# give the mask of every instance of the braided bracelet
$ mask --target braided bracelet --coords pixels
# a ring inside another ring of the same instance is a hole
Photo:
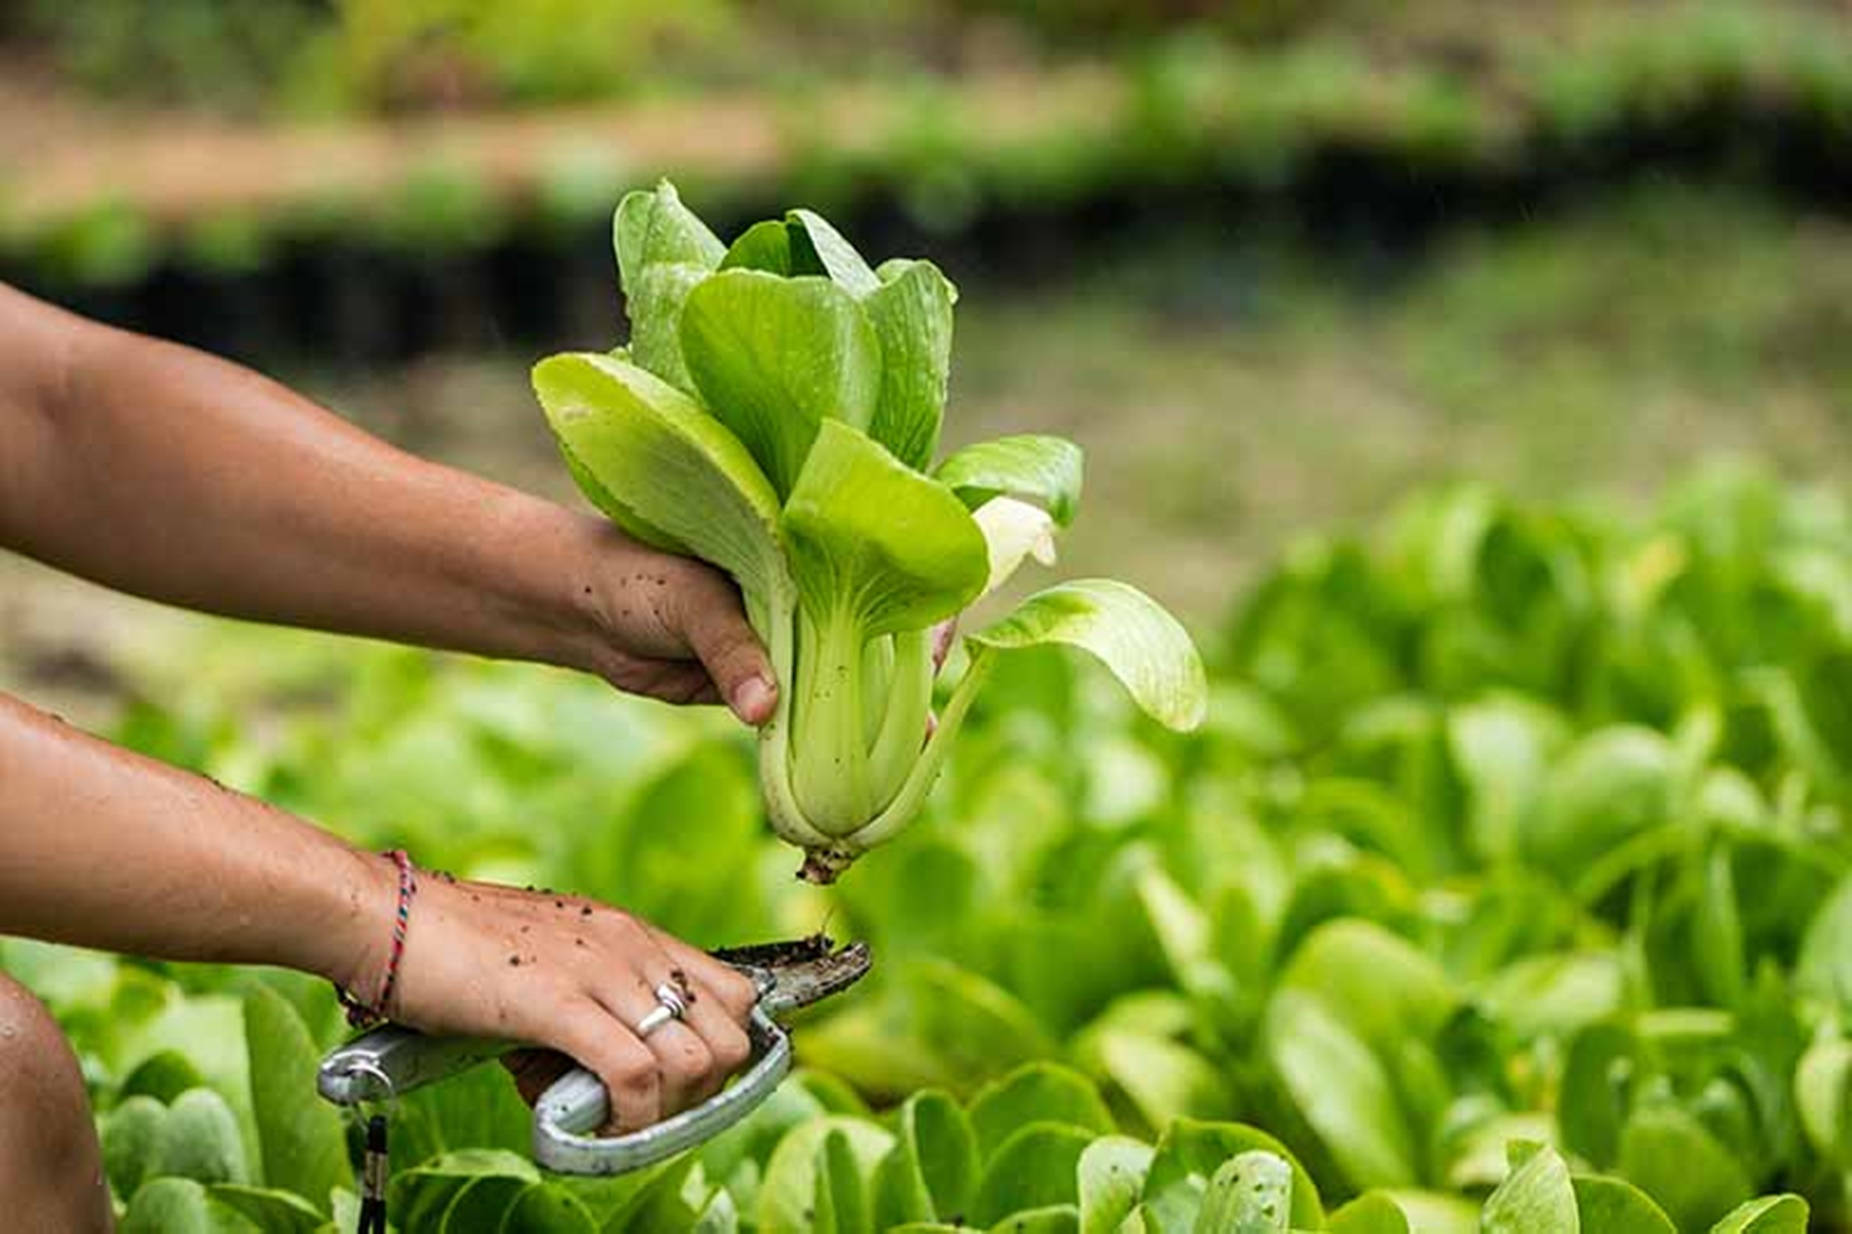
[[[371,1003],[363,1002],[341,986],[336,985],[336,993],[350,1025],[357,1028],[369,1027],[385,1019],[385,1010],[394,989],[403,953],[411,905],[417,889],[415,870],[407,852],[396,849],[386,853],[398,869],[398,895],[390,949],[385,972],[377,998]]]

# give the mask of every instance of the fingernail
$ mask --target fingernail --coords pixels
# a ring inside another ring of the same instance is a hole
[[[775,690],[772,684],[762,677],[754,676],[746,679],[734,687],[731,696],[731,707],[739,718],[750,724],[759,724],[770,718],[775,701]]]

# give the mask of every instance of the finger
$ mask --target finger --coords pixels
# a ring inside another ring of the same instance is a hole
[[[686,1016],[686,1026],[700,1037],[709,1055],[710,1067],[695,1095],[695,1100],[704,1100],[720,1091],[729,1077],[740,1070],[751,1058],[751,1043],[745,1031],[717,992],[696,979],[690,978],[692,996]]]
[[[548,1043],[572,1057],[578,1064],[595,1073],[606,1089],[610,1108],[609,1130],[636,1131],[660,1121],[663,1113],[659,1064],[655,1055],[636,1037],[629,1024],[617,1019],[599,1003],[588,1000],[562,1019]]]
[[[771,719],[776,701],[776,683],[767,656],[745,617],[736,591],[716,575],[713,587],[686,588],[680,603],[681,631],[727,704],[742,721],[755,726]]]
[[[671,1019],[640,1036],[643,1044],[655,1058],[661,1086],[662,1113],[667,1116],[695,1104],[706,1092],[716,1063],[702,1036],[681,1019]],[[699,1002],[699,991],[692,988],[685,976],[678,981],[665,969],[656,983],[641,978],[621,983],[601,999],[620,1020],[634,1028],[662,1005],[654,993],[656,985],[670,985],[683,993],[684,1003]],[[691,1005],[682,1012],[685,1017],[692,1009]]]
[[[664,662],[647,680],[639,684],[634,691],[664,701],[677,704],[709,703],[721,701],[719,692],[706,668],[697,663],[683,662]]]
[[[752,980],[730,965],[662,930],[646,925],[647,930],[671,961],[693,980],[711,992],[732,1021],[743,1025],[760,994]]]

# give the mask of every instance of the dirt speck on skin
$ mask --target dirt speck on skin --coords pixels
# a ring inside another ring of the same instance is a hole
[[[687,1004],[691,1006],[696,1003],[697,997],[684,970],[678,967],[671,970],[670,975],[671,982],[682,996]]]
[[[556,908],[564,909],[566,906],[563,900],[556,899],[555,902]]]
[[[519,967],[521,963],[521,958],[517,955],[510,955],[508,958],[508,964],[512,967]]]
[[[580,908],[580,915],[583,917],[588,918],[593,915],[593,910],[591,906],[587,905]]]

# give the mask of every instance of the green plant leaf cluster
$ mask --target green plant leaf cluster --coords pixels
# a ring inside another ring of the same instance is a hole
[[[1733,469],[1698,474],[1645,511],[1520,504],[1471,486],[1424,494],[1364,535],[1308,539],[1258,581],[1215,645],[1209,716],[1191,735],[1145,723],[1115,681],[1048,647],[998,659],[921,822],[828,889],[792,884],[781,844],[762,831],[754,751],[726,717],[662,709],[558,673],[224,627],[204,653],[173,658],[213,705],[125,715],[120,738],[457,873],[554,886],[621,901],[702,944],[830,931],[872,941],[880,963],[865,985],[796,1028],[804,1072],[744,1127],[665,1174],[649,1228],[760,1229],[888,1221],[1118,1230],[1193,1229],[1200,1220],[1277,1221],[1236,1198],[1278,1195],[1286,1163],[1288,1229],[1793,1230],[1842,1228],[1848,1215],[1852,850],[1845,823],[1852,730],[1835,687],[1852,641],[1852,516],[1838,497]],[[9,941],[0,960],[51,1004],[87,1063],[119,1200],[218,1213],[255,1186],[333,1214],[337,1151],[315,1107],[306,1062],[341,1031],[327,991],[282,975],[139,963]],[[492,1153],[500,1190],[521,1191],[528,1116],[501,1074],[488,1067],[407,1099],[394,1133],[399,1175]],[[166,1157],[164,1124],[181,1103],[220,1129],[191,1162]],[[261,743],[231,719],[261,705],[280,717]],[[593,1203],[545,1191],[535,1214]]]
[[[967,447],[935,465],[950,372],[954,287],[930,262],[896,259],[873,268],[817,213],[801,209],[751,226],[726,247],[666,183],[627,194],[616,210],[612,234],[631,325],[630,344],[613,352],[557,354],[536,365],[533,384],[570,470],[591,501],[637,539],[720,567],[737,583],[779,680],[777,715],[761,729],[760,779],[774,829],[807,852],[806,874],[827,882],[860,853],[897,835],[917,815],[995,652],[1056,642],[1089,650],[1121,679],[1140,706],[1168,727],[1187,730],[1201,720],[1206,694],[1202,665],[1182,626],[1134,587],[1108,580],[1073,581],[1034,595],[1001,621],[972,635],[973,658],[928,740],[934,670],[932,631],[1003,581],[1030,552],[1047,560],[1055,526],[1072,520],[1082,484],[1080,450],[1062,439],[1024,435]]]

